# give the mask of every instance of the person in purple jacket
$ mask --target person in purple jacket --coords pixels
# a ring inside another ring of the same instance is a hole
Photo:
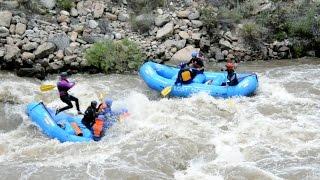
[[[57,87],[59,92],[60,98],[63,102],[67,104],[68,105],[62,108],[56,110],[56,114],[57,114],[65,110],[72,108],[73,106],[71,102],[71,101],[75,101],[76,107],[79,115],[83,113],[80,111],[78,98],[75,97],[69,94],[68,95],[68,90],[72,88],[75,84],[74,82],[69,82],[67,79],[68,73],[66,72],[62,72],[60,75],[60,80],[57,84]]]

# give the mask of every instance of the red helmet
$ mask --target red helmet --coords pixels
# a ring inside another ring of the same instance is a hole
[[[229,62],[225,65],[228,71],[229,70],[233,70],[234,68],[234,64],[230,62]]]

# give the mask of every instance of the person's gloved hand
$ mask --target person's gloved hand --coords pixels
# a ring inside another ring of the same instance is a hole
[[[184,68],[186,65],[186,63],[182,62],[178,65],[180,68]]]

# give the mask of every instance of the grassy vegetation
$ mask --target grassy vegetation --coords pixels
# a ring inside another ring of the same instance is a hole
[[[96,43],[90,48],[86,52],[85,57],[90,65],[94,66],[102,70],[106,73],[114,73],[112,72],[119,73],[130,72],[134,71],[138,69],[145,57],[141,52],[137,44],[127,39],[122,39],[124,40],[116,41],[108,40],[101,42]]]
[[[57,0],[57,6],[62,9],[65,10],[69,11],[73,6],[74,8],[74,0]]]
[[[136,14],[131,14],[130,17],[130,22],[132,30],[135,31],[140,32],[142,34],[148,32],[150,30],[154,23],[154,18],[152,14],[148,13],[149,14],[142,14],[138,16],[134,15]]]

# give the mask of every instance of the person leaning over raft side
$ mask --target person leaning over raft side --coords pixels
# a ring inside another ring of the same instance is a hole
[[[83,113],[80,111],[78,98],[77,98],[73,96],[68,94],[68,90],[72,88],[75,84],[75,82],[69,82],[67,79],[68,73],[66,72],[62,72],[60,75],[60,80],[57,84],[57,87],[59,92],[60,98],[63,102],[67,104],[68,105],[62,108],[56,110],[56,114],[57,114],[65,110],[72,108],[73,106],[71,101],[75,101],[76,107],[79,115]]]
[[[91,104],[90,105],[86,110],[84,114],[84,116],[82,120],[82,124],[83,124],[89,129],[91,129],[93,125],[98,114],[97,113],[97,101],[91,101]]]
[[[234,70],[235,66],[232,62],[231,60],[228,60],[226,65],[224,66],[226,66],[227,76],[227,82],[224,82],[220,85],[223,86],[227,86],[225,85],[234,86],[238,84],[238,80],[237,75]]]
[[[195,51],[193,51],[191,55],[192,56],[191,60],[187,63],[184,63],[180,64],[180,70],[178,73],[177,79],[175,83],[175,84],[184,83],[182,84],[187,84],[191,83],[194,77],[198,74],[203,74],[204,70],[204,64],[202,60],[204,58],[202,52],[201,55],[200,53],[201,57],[198,57],[199,53]],[[187,66],[191,67],[189,68],[185,67]]]

